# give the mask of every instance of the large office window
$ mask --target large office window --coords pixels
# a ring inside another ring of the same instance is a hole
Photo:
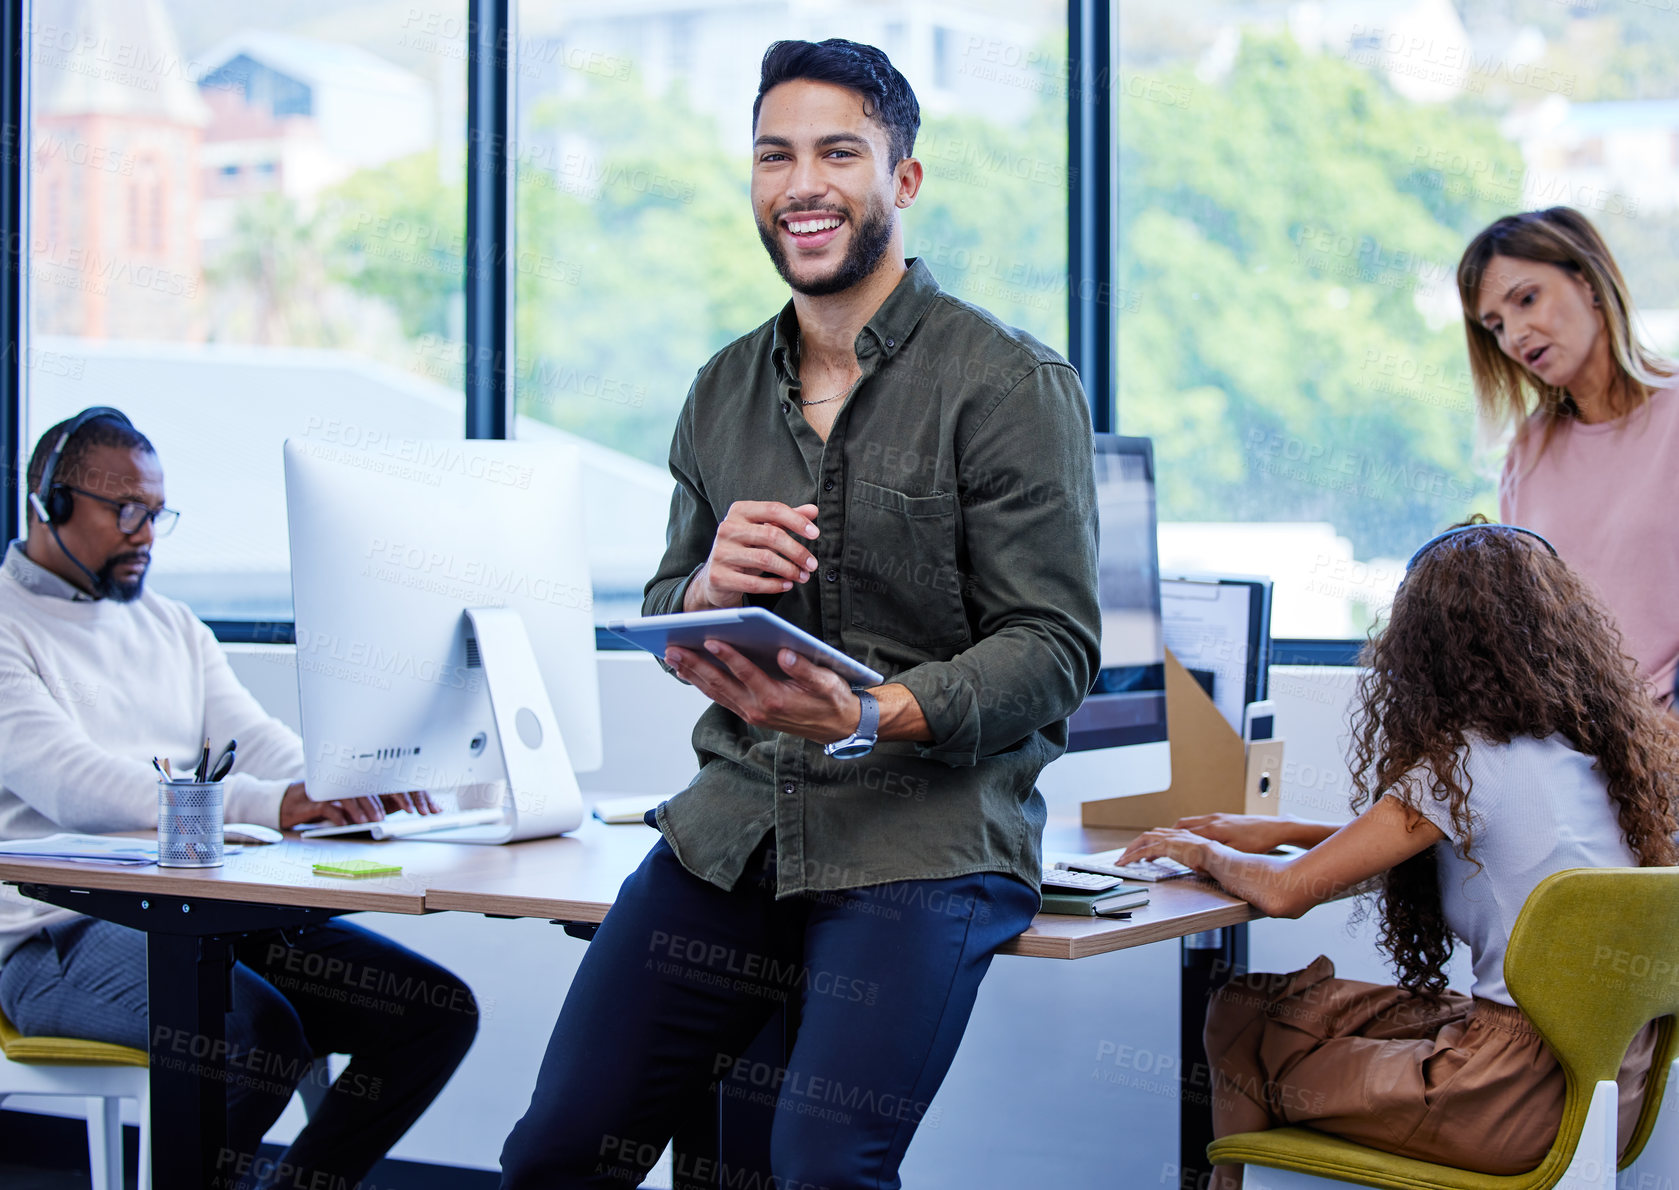
[[[210,618],[289,618],[290,594],[280,445],[287,436],[308,436],[323,450],[362,450],[374,466],[408,467],[415,439],[460,437],[465,75],[463,59],[442,54],[412,10],[371,0],[33,0],[26,29],[31,70],[27,109],[26,343],[21,428],[25,452],[48,426],[90,404],[122,408],[158,447],[180,528],[155,547],[152,584]],[[457,23],[465,19],[466,0],[434,0],[429,8]]]
[[[1679,68],[1672,60],[1674,14],[1648,5],[1511,0],[1323,4],[1141,1],[1117,6],[1119,406],[1122,429],[1154,436],[1160,473],[1163,563],[1169,567],[1266,573],[1276,577],[1275,631],[1281,636],[1361,637],[1387,605],[1409,551],[1432,533],[1476,510],[1494,514],[1503,442],[1477,427],[1455,288],[1455,263],[1472,234],[1499,215],[1566,203],[1592,217],[1617,254],[1658,346],[1679,349],[1679,151]]]
[[[521,438],[573,437],[587,446],[590,539],[600,617],[631,608],[662,546],[669,428],[697,366],[786,300],[753,230],[747,196],[751,101],[761,52],[776,37],[848,36],[886,48],[923,100],[924,193],[906,217],[907,245],[950,290],[1067,349],[1069,198],[1089,162],[1068,148],[1068,87],[1106,88],[1117,109],[1112,189],[1094,199],[1114,212],[1118,428],[1154,437],[1160,467],[1163,563],[1168,569],[1270,574],[1278,581],[1274,630],[1281,636],[1361,637],[1379,618],[1413,544],[1472,511],[1493,511],[1503,443],[1475,423],[1452,272],[1466,238],[1500,213],[1567,202],[1594,217],[1619,255],[1657,346],[1679,349],[1679,290],[1669,263],[1679,242],[1679,76],[1664,54],[1669,16],[1649,5],[1507,0],[1391,0],[1357,5],[1143,0],[1114,6],[1111,61],[1070,63],[1063,0],[875,0],[826,11],[790,0],[518,0],[512,35],[484,60],[465,1],[34,0],[29,27],[26,267],[23,445],[55,420],[96,401],[123,405],[157,441],[184,521],[156,555],[154,583],[210,616],[284,616],[289,602],[278,442],[290,434],[404,467],[415,440],[461,434],[469,369],[497,343],[466,344],[465,282],[487,267],[510,267],[513,335],[505,361]],[[470,262],[465,238],[468,63],[507,70],[514,237]]]
[[[27,446],[50,424],[92,402],[117,403],[158,443],[182,524],[155,554],[153,584],[211,618],[286,618],[289,605],[279,443],[297,435],[391,468],[410,465],[416,440],[461,435],[478,355],[504,363],[517,408],[517,437],[581,439],[588,469],[590,549],[600,618],[633,608],[661,549],[671,481],[663,465],[675,413],[697,368],[720,347],[773,315],[787,296],[756,238],[747,199],[751,106],[762,52],[776,38],[845,36],[882,46],[911,79],[922,102],[926,187],[906,222],[908,252],[927,260],[944,287],[1066,349],[1067,8],[1063,0],[875,0],[822,11],[792,0],[517,2],[511,35],[486,44],[465,0],[394,5],[373,0],[32,0],[27,335],[21,431]],[[516,199],[511,241],[470,248],[465,239],[468,148],[487,125],[468,126],[468,66],[506,71],[514,107],[505,144]],[[512,344],[468,342],[463,282],[507,264],[512,270]]]
[[[517,217],[514,389],[521,414],[588,440],[601,472],[591,499],[609,507],[619,533],[593,553],[598,611],[602,617],[639,606],[641,588],[659,558],[671,483],[665,465],[674,418],[700,365],[722,346],[774,316],[788,296],[758,240],[748,199],[752,105],[764,50],[777,38],[847,37],[882,47],[915,86],[924,114],[917,155],[927,167],[924,191],[905,219],[907,253],[926,260],[943,286],[1066,350],[1066,4],[1041,0],[954,4],[897,0],[817,8],[794,0],[638,3],[525,0],[517,6],[515,158]]]

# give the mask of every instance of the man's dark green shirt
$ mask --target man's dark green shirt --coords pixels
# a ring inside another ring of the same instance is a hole
[[[708,557],[718,526],[736,500],[818,505],[815,574],[786,593],[753,600],[910,689],[934,736],[930,743],[880,742],[867,758],[829,759],[818,742],[750,726],[718,704],[705,711],[692,734],[700,770],[687,788],[659,808],[658,825],[681,862],[696,875],[725,889],[734,885],[755,847],[773,830],[780,895],[992,871],[1039,886],[1045,803],[1033,786],[1040,769],[1066,749],[1066,717],[1081,703],[1099,666],[1095,501],[1089,412],[1076,373],[1061,357],[1026,334],[941,291],[924,263],[916,261],[854,341],[862,375],[823,442],[800,412],[797,321],[793,308],[722,350],[700,371],[680,414],[669,459],[676,483],[663,561],[645,591],[644,614],[681,612],[686,585]]]

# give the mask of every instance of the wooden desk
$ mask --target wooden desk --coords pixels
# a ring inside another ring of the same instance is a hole
[[[621,884],[659,837],[653,829],[638,825],[607,826],[591,819],[570,836],[482,849],[477,863],[456,865],[425,877],[424,905],[427,910],[477,912],[493,916],[533,917],[594,924],[604,920]],[[1136,910],[1130,921],[1039,914],[1029,929],[1001,949],[999,954],[1044,958],[1077,959],[1248,922],[1260,916],[1250,905],[1225,893],[1210,881],[1186,879],[1154,885],[1149,904]],[[1087,854],[1120,849],[1139,832],[1086,829],[1071,823],[1053,823],[1045,835],[1045,852]],[[437,846],[409,843],[408,847]]]
[[[224,1040],[229,942],[243,933],[328,919],[343,912],[370,911],[410,914],[450,911],[584,923],[603,921],[623,881],[657,840],[657,832],[644,826],[607,826],[590,818],[571,836],[497,846],[391,841],[379,843],[291,839],[279,845],[244,848],[216,869],[122,868],[0,856],[0,880],[17,884],[29,895],[147,932],[152,1063],[153,1185],[210,1185],[225,1144],[225,1103],[222,1084],[197,1077],[192,1065],[169,1060],[167,1038],[188,1036],[212,1045]],[[1260,914],[1206,881],[1179,880],[1155,885],[1149,902],[1125,921],[1042,914],[1000,954],[1071,960],[1172,939],[1186,939],[1181,983],[1183,1068],[1190,1071],[1200,1057],[1200,1015],[1208,989],[1245,958],[1245,924]],[[1045,836],[1045,852],[1095,853],[1121,848],[1136,832],[1084,829],[1075,823],[1052,823]],[[313,875],[313,863],[371,855],[404,868],[398,877],[347,880]],[[1179,1167],[1200,1166],[1211,1125],[1185,1109]]]
[[[1261,916],[1251,905],[1225,893],[1209,880],[1182,879],[1154,884],[1148,904],[1134,910],[1130,920],[1039,914],[1027,930],[1000,949],[999,954],[1041,958],[1077,959],[1163,941],[1181,940],[1179,1061],[1190,1094],[1180,1106],[1179,1168],[1193,1178],[1206,1169],[1205,1150],[1211,1139],[1210,1074],[1201,1037],[1207,996],[1234,971],[1247,966],[1246,923]],[[587,937],[571,923],[602,922],[623,880],[656,841],[658,833],[642,825],[607,826],[590,819],[570,838],[535,841],[497,848],[473,868],[451,871],[432,879],[425,894],[426,909],[474,912],[497,916],[550,918]],[[1138,831],[1086,830],[1076,823],[1052,822],[1045,833],[1045,855],[1117,853]],[[705,1119],[678,1133],[678,1145],[701,1168],[705,1159],[721,1162],[712,1140],[720,1130],[717,1120]],[[762,1038],[752,1057],[780,1065],[786,1062],[786,1027],[780,1048]],[[728,1121],[731,1132],[754,1134],[768,1127],[767,1119]],[[742,1114],[719,1099],[719,1112]]]
[[[424,895],[429,882],[445,872],[470,870],[470,857],[436,845],[394,841],[378,845],[377,857],[403,866],[403,874],[395,877],[350,879],[314,875],[313,864],[369,856],[369,844],[338,839],[306,840],[290,836],[282,845],[242,847],[217,868],[176,868],[82,864],[0,855],[0,881],[217,901],[249,902],[329,909],[339,912],[372,911],[418,914],[426,911]],[[125,832],[121,837],[155,840],[155,832]]]
[[[199,1076],[205,1065],[221,1062],[225,1047],[233,940],[256,931],[319,924],[342,912],[369,910],[405,914],[423,914],[426,882],[449,869],[469,870],[478,857],[470,852],[419,843],[366,844],[329,840],[293,840],[270,847],[250,847],[228,857],[221,868],[187,869],[106,866],[0,856],[0,880],[17,884],[25,895],[145,932],[147,940],[148,1046],[151,1056],[152,1185],[159,1187],[206,1187],[223,1183],[226,1148],[226,1082]],[[401,877],[350,880],[314,876],[311,865],[329,859],[367,856],[372,845],[380,857],[404,865]]]

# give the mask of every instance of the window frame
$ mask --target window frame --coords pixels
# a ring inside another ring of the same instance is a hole
[[[28,262],[24,241],[24,191],[30,154],[27,117],[29,51],[25,36],[33,3],[0,5],[0,31],[9,50],[0,59],[0,145],[4,145],[3,173],[0,177],[0,228],[4,235],[5,270],[0,280],[0,335],[4,335],[5,365],[0,368],[0,465],[6,480],[0,499],[0,527],[8,541],[22,534],[28,444],[21,442],[26,312],[27,290],[23,281]]]
[[[513,169],[509,154],[514,118],[513,58],[517,52],[514,24],[514,0],[468,0],[468,40],[465,262],[465,437],[469,439],[507,439],[514,436],[514,391],[506,369],[512,354],[515,244]]]

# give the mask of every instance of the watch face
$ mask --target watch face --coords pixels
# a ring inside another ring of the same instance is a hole
[[[867,755],[873,750],[874,741],[866,739],[852,739],[834,744],[828,754],[837,759],[856,759]]]

